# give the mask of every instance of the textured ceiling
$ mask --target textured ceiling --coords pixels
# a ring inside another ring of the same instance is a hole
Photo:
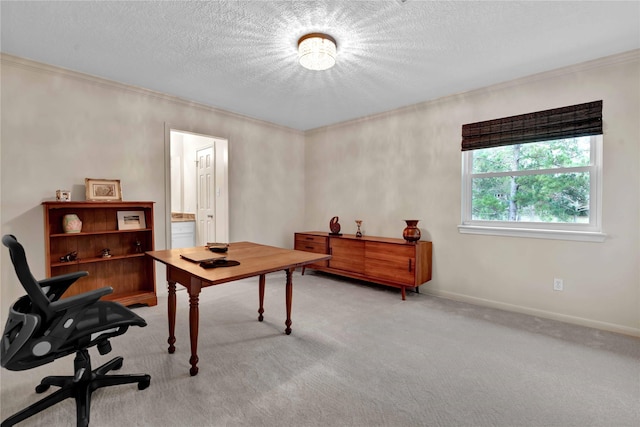
[[[3,52],[153,90],[301,130],[306,130],[389,110],[629,50],[640,48],[640,2],[584,1],[574,2],[554,1],[387,1],[209,1],[205,2],[139,1],[1,2],[1,48]],[[326,32],[338,40],[337,66],[327,71],[309,71],[298,65],[296,47],[298,38],[309,32]]]

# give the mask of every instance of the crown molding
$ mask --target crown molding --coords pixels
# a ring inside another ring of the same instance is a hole
[[[450,102],[454,98],[461,98],[480,95],[487,93],[531,83],[586,71],[640,61],[640,49],[632,50],[551,70],[542,72],[492,85],[452,94],[395,109],[338,123],[308,130],[304,133],[307,135],[324,132],[328,130],[379,119],[399,114],[416,111],[424,108],[442,103]]]
[[[229,111],[208,105],[164,93],[141,87],[122,83],[92,75],[56,66],[35,61],[26,58],[4,53],[0,53],[0,63],[31,71],[53,74],[89,83],[98,86],[121,90],[149,97],[163,100],[184,106],[200,109],[209,112],[222,115],[236,119],[248,121],[261,125],[288,131],[302,135],[303,132],[295,129]]]
[[[237,119],[250,121],[262,125],[292,132],[302,135],[307,135],[324,132],[328,130],[379,119],[402,113],[414,111],[433,105],[450,101],[451,99],[456,98],[479,95],[484,93],[522,85],[548,79],[556,78],[570,74],[640,61],[640,48],[629,51],[620,53],[548,71],[538,73],[516,79],[429,100],[392,110],[308,130],[302,131],[208,105],[137,86],[129,85],[72,70],[59,67],[4,53],[0,53],[0,63],[4,63],[34,71],[45,72],[85,81],[96,85],[110,87],[164,100],[192,108],[196,108]]]

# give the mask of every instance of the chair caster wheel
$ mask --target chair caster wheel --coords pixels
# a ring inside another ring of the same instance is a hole
[[[46,391],[50,388],[50,385],[48,384],[39,384],[39,385],[35,387],[35,389],[36,393],[40,394]]]
[[[121,359],[118,363],[114,364],[113,368],[111,369],[114,370],[118,370],[122,368],[123,364],[123,360]]]
[[[143,390],[149,387],[150,385],[150,378],[147,379],[138,383],[138,390]]]

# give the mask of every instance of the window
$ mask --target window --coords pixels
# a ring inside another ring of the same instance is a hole
[[[602,130],[601,115],[602,101],[477,123],[463,126],[462,207],[462,223],[459,227],[461,233],[489,234],[593,241],[604,241],[604,235],[601,231],[601,206]]]

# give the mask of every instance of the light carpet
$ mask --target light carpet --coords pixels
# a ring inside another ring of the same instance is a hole
[[[403,302],[397,290],[307,271],[303,277],[298,270],[294,276],[292,335],[285,335],[284,273],[267,275],[264,322],[257,322],[258,295],[257,277],[202,290],[200,301],[199,375],[189,376],[188,297],[183,288],[178,294],[176,354],[167,354],[166,298],[160,298],[159,306],[134,309],[149,322],[146,328],[131,328],[125,335],[112,339],[113,352],[103,357],[91,348],[94,368],[120,354],[126,359],[120,373],[150,373],[152,386],[141,392],[132,384],[96,390],[91,406],[91,426],[534,426],[640,426],[640,339],[529,316],[413,293]],[[27,372],[1,371],[1,415],[3,419],[40,398],[33,390],[42,376],[71,374],[73,355]],[[70,399],[23,422],[21,426],[75,426],[75,402]]]

